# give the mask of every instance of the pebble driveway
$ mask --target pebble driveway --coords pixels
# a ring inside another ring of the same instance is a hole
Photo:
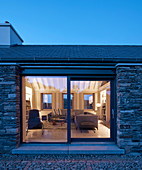
[[[121,170],[125,169],[130,170],[132,169],[137,170],[141,170],[142,168],[142,155],[140,154],[131,154],[127,155],[1,155],[0,158],[0,170],[14,170],[18,169],[23,170],[38,170],[42,169],[45,170],[49,169],[54,170],[105,170],[110,170],[108,169],[116,170],[114,169]]]

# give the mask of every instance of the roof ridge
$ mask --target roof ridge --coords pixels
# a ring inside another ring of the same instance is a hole
[[[37,45],[39,44],[35,45],[29,45],[31,44],[27,45],[16,45],[15,47],[19,46],[20,48],[20,46],[24,47],[31,46],[46,46],[44,47],[49,46],[67,46],[65,47],[70,46],[76,47],[74,46],[79,47],[85,46],[96,47],[142,47],[142,45],[86,45],[88,44],[84,45],[63,45],[65,44],[61,45],[62,44],[58,45],[59,44],[55,45]]]

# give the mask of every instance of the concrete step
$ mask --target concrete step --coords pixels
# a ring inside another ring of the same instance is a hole
[[[40,145],[30,144],[24,144],[19,147],[20,148],[14,149],[12,150],[12,154],[123,154],[125,153],[124,149],[122,149],[118,148],[118,146],[114,144],[84,144],[75,143],[71,144],[44,144]]]

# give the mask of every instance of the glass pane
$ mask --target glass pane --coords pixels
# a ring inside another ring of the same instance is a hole
[[[52,109],[52,94],[43,94],[43,109]]]
[[[73,94],[70,94],[70,109],[73,109]]]
[[[84,94],[84,109],[93,109],[93,94]]]
[[[71,93],[72,93],[74,97],[74,102],[73,100],[74,105],[73,109],[71,111],[71,137],[74,138],[110,138],[110,81],[71,81]]]
[[[67,77],[59,76],[25,76],[27,77],[23,77],[23,110],[23,142],[67,142],[67,109],[63,109],[63,102],[62,97],[65,92],[67,95]]]
[[[66,109],[67,109],[67,94],[63,94],[63,106],[64,104],[63,108]]]
[[[67,94],[63,94],[63,108],[66,109],[67,109]],[[70,97],[70,107],[72,110],[73,106],[73,94],[71,94]]]

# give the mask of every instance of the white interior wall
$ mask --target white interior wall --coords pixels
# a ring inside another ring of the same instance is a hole
[[[76,102],[77,97],[77,93],[73,93],[74,99],[74,110],[77,110],[77,100]]]
[[[52,95],[52,109],[63,109],[63,93],[67,93],[66,90],[62,91],[62,94],[59,90],[51,89],[42,90],[38,90],[34,88],[33,89],[33,96],[32,101],[33,109],[37,109],[42,111],[41,112],[41,114],[45,114],[47,112],[51,112],[50,110],[46,111],[47,110],[41,110],[41,97],[41,93],[51,93]],[[79,110],[84,110],[84,95],[82,94],[87,93],[94,94],[94,110],[99,117],[100,119],[101,117],[101,108],[97,107],[96,108],[96,103],[100,103],[100,92],[106,89],[109,91],[108,86],[110,89],[110,83],[108,83],[95,90],[90,89],[83,90],[82,92],[78,93],[72,90],[71,91],[74,97],[73,102],[74,102],[73,105],[74,106],[73,108],[74,110],[81,109]],[[106,117],[108,122],[110,119],[110,95],[107,95],[106,98],[107,101],[106,106]],[[31,87],[31,84],[27,83],[25,84],[30,87]],[[86,109],[85,111],[87,111]],[[41,84],[40,85],[41,87]]]
[[[56,111],[59,107],[59,109],[63,109],[63,97],[62,93],[56,92],[57,93],[50,92],[52,95],[52,109],[56,109]],[[84,108],[84,96],[83,94],[85,93],[73,93],[74,98],[73,100],[74,104],[73,102],[74,110],[80,109],[81,110],[85,109]],[[33,101],[32,105],[33,103],[33,109],[36,109],[41,110],[41,92],[37,91],[33,91],[33,98],[32,103]],[[98,111],[96,110],[95,109],[96,103],[99,102],[100,93],[96,93],[96,94],[98,97],[98,101],[95,102],[95,96],[94,99],[94,111]],[[107,100],[107,101],[108,102],[110,99]],[[43,92],[46,93],[48,92]],[[91,92],[90,94],[92,94]]]
[[[109,122],[110,122],[110,89],[108,89],[106,95],[106,121]]]
[[[0,45],[10,45],[10,27],[1,27],[0,25]]]
[[[33,102],[33,109],[36,109],[41,110],[41,95],[39,91],[34,91],[33,95],[34,93]]]
[[[79,96],[79,108],[80,110],[84,110],[84,101],[83,97],[84,99],[83,93],[80,93]],[[76,99],[77,101],[77,98]],[[76,101],[75,100],[75,102],[76,102]]]

